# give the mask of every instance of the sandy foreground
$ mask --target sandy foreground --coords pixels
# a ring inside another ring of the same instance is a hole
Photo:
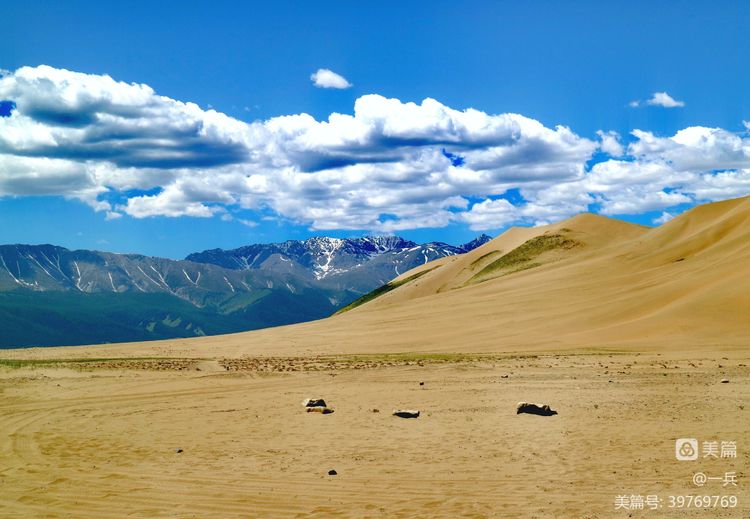
[[[747,452],[750,447],[750,354],[735,349],[694,355],[602,351],[477,355],[431,354],[181,360],[157,359],[3,365],[0,375],[0,517],[566,517],[577,518],[640,517],[750,517]],[[675,460],[675,439],[685,437],[706,441],[736,441],[738,458]],[[670,495],[736,495],[740,505],[733,509],[670,509]],[[615,510],[617,495],[658,495],[662,504],[657,510]],[[521,400],[545,402],[560,412],[554,418],[515,414],[516,403]],[[329,415],[306,413],[300,403],[306,397],[323,397],[336,412]],[[735,471],[738,487],[711,481],[697,488],[690,478],[699,470],[714,478]],[[417,408],[423,413],[417,420],[392,417],[393,408]]]

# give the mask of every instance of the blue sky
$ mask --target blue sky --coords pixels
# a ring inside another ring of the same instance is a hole
[[[403,199],[384,195],[384,184],[373,185],[373,194],[383,194],[378,222],[404,221],[394,232],[417,241],[465,242],[484,230],[494,234],[514,223],[542,223],[582,207],[649,225],[703,201],[748,194],[746,156],[727,155],[730,146],[750,149],[744,122],[750,120],[750,72],[748,68],[750,11],[744,2],[460,2],[317,2],[67,2],[59,4],[25,1],[4,4],[0,67],[9,71],[42,65],[92,76],[110,75],[117,82],[146,84],[160,96],[213,109],[239,121],[261,123],[280,116],[305,113],[322,122],[332,113],[353,114],[355,102],[368,94],[419,104],[427,97],[459,112],[471,107],[488,115],[518,113],[553,132],[558,124],[601,148],[598,131],[618,133],[621,146],[639,145],[618,155],[577,145],[573,159],[555,143],[552,149],[566,157],[563,169],[578,161],[590,169],[595,162],[614,161],[574,195],[575,172],[556,173],[559,158],[538,166],[533,184],[497,168],[486,189],[457,187],[440,199],[415,194]],[[154,209],[122,209],[128,197],[149,196],[165,191],[167,184],[139,183],[135,189],[112,189],[92,195],[68,188],[29,187],[36,177],[28,173],[23,183],[0,189],[0,243],[53,243],[67,246],[180,257],[192,251],[320,235],[353,236],[368,232],[392,232],[387,225],[355,229],[358,221],[367,222],[374,207],[358,200],[349,220],[334,210],[348,187],[327,198],[323,187],[285,194],[290,200],[268,205],[280,192],[248,201],[224,202],[221,193],[191,199],[197,189],[181,190],[179,201],[211,207],[210,216],[167,216]],[[427,193],[445,181],[414,180],[414,170],[430,162],[402,146],[414,136],[400,135],[399,181]],[[321,67],[337,72],[353,85],[347,89],[315,88],[309,76]],[[318,173],[317,147],[300,149],[295,142],[288,167]],[[378,144],[376,160],[358,148],[342,159],[348,164],[392,163],[395,159]],[[467,156],[466,170],[482,160],[473,137],[449,146],[448,152]],[[620,200],[611,183],[620,178],[637,199],[661,199],[645,205]],[[513,200],[520,190],[535,207],[517,214],[499,199]],[[646,103],[657,92],[664,92],[685,106],[668,107]],[[668,139],[690,127],[721,129],[722,134],[696,132],[674,142]],[[0,146],[0,177],[16,175],[17,162],[3,163]],[[593,193],[592,183],[610,186],[582,203],[581,194]],[[363,176],[397,174],[363,167]],[[20,96],[18,117],[33,104]],[[631,136],[633,129],[650,133],[655,140]],[[204,176],[206,161],[188,166]],[[437,137],[429,143],[439,152],[445,141]],[[674,155],[694,157],[676,167]],[[629,178],[652,175],[635,187]],[[378,111],[384,104],[370,100],[368,109]],[[545,157],[554,152],[531,144]],[[401,109],[393,109],[394,122],[404,115]],[[476,216],[450,216],[474,209]],[[111,211],[96,206],[97,201],[109,203]],[[223,140],[221,153],[234,153]],[[622,173],[623,163],[638,169]],[[429,211],[444,215],[431,221]],[[6,153],[16,156],[13,141]],[[719,141],[713,149],[700,143]],[[530,131],[521,123],[522,139]],[[542,140],[566,138],[558,133]],[[425,203],[421,212],[409,208]],[[667,178],[660,185],[653,177]]]

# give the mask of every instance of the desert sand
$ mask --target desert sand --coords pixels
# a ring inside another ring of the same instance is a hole
[[[424,265],[425,273],[367,304],[323,321],[241,334],[148,343],[1,351],[0,358],[0,517],[599,517],[750,517],[746,451],[750,443],[750,346],[750,197],[699,207],[654,230],[592,215],[581,215],[555,225],[511,230],[469,254]],[[687,437],[707,441],[736,441],[738,458],[676,461],[674,440]],[[735,495],[740,505],[733,509],[670,510],[669,495]],[[662,507],[656,510],[615,510],[617,495],[659,495]],[[537,246],[528,257],[488,273],[486,266],[536,239],[535,244],[559,243],[565,246]],[[550,417],[515,415],[517,401],[547,402],[560,414]],[[735,471],[738,487],[713,482],[697,488],[690,478],[699,470],[712,477]],[[328,415],[303,412],[302,399],[321,396],[336,412]],[[401,419],[390,415],[395,408],[420,409],[419,419]]]

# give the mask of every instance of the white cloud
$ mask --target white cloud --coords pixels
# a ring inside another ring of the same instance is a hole
[[[252,221],[253,220],[241,219],[237,219],[237,222],[247,227],[252,228],[259,226],[258,222]]]
[[[645,105],[652,106],[657,106],[667,108],[685,107],[685,101],[680,101],[675,99],[666,92],[654,92],[650,98],[644,101],[638,100],[634,100],[628,103],[628,106],[632,108],[638,108]]]
[[[0,99],[13,100],[17,106],[8,117],[0,117],[0,196],[58,195],[81,200],[111,219],[126,215],[137,218],[156,216],[226,217],[241,210],[254,211],[260,217],[286,219],[318,229],[362,229],[381,232],[463,223],[474,229],[496,229],[512,223],[536,224],[555,221],[595,207],[609,215],[671,210],[676,205],[750,194],[750,136],[717,128],[689,127],[665,137],[634,129],[626,146],[616,132],[598,131],[596,140],[586,139],[565,126],[548,127],[521,114],[490,114],[474,109],[456,110],[428,97],[419,104],[369,94],[356,99],[352,114],[333,113],[320,122],[308,114],[287,115],[250,123],[159,95],[146,85],[121,83],[107,76],[82,74],[48,67],[22,68],[0,79]],[[598,149],[611,157],[592,166],[589,162]],[[499,197],[512,189],[522,198],[512,203]]]
[[[650,160],[659,160],[670,164],[675,170],[723,170],[750,167],[750,140],[720,128],[712,128],[696,126],[679,130],[673,137],[657,137],[652,133],[639,130],[632,131],[637,140],[629,146],[628,153],[633,156]]]
[[[666,92],[655,92],[650,99],[646,100],[646,104],[653,106],[660,106],[666,108],[685,107],[685,102],[676,100],[672,97]]]
[[[656,225],[661,225],[673,219],[675,215],[668,212],[663,212],[659,217],[652,219],[652,223]]]
[[[617,132],[611,131],[605,132],[600,129],[597,133],[601,140],[600,147],[601,151],[613,157],[618,157],[623,155],[624,149],[620,141],[620,136]]]
[[[4,118],[0,127],[0,152],[12,152],[17,155],[84,161],[93,159],[120,167],[159,168],[165,169],[203,165],[207,167],[233,163],[243,159],[247,152],[243,131],[246,124],[213,110],[205,111],[192,103],[184,103],[157,95],[146,85],[119,83],[108,76],[89,75],[41,66],[36,68],[24,67],[0,79],[0,98],[12,100],[18,105],[12,117]]]
[[[348,82],[345,78],[329,69],[320,68],[310,76],[310,78],[316,87],[322,88],[345,89],[349,88],[353,85]]]
[[[477,231],[500,228],[514,222],[519,220],[521,215],[518,208],[505,199],[497,199],[495,200],[487,199],[472,206],[471,210],[460,214],[460,219],[469,224],[470,229]]]
[[[696,199],[703,201],[717,201],[730,198],[736,198],[750,194],[750,168],[733,171],[727,171],[715,174],[705,173],[698,176],[692,183],[690,187],[694,193]]]

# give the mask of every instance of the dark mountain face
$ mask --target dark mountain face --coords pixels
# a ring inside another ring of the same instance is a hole
[[[294,293],[310,287],[309,283],[281,274],[270,276],[264,271],[241,272],[220,268],[213,265],[135,255],[81,250],[74,251],[50,245],[33,246],[23,245],[0,246],[0,291],[22,288],[40,292],[49,291],[69,291],[85,293],[164,293],[172,295],[199,307],[206,306],[214,296],[228,297],[241,292],[281,289]]]
[[[231,250],[215,249],[189,255],[186,259],[194,262],[209,263],[231,269],[240,270],[266,269],[275,270],[279,268],[277,261],[280,256],[284,260],[291,260],[305,271],[304,275],[320,280],[333,274],[340,273],[360,265],[381,254],[404,251],[419,246],[415,243],[398,237],[374,237],[351,239],[342,239],[322,237],[316,237],[301,241],[292,240],[281,243],[251,245]]]
[[[282,243],[253,245],[231,250],[216,249],[188,255],[187,260],[202,263],[208,263],[235,270],[293,271],[301,277],[315,282],[320,286],[358,293],[365,293],[410,269],[422,264],[442,257],[464,253],[484,243],[482,236],[461,247],[455,247],[444,243],[434,242],[420,245],[396,236],[377,236],[352,239],[317,237],[302,241],[289,241]]]
[[[0,245],[0,317],[8,330],[0,339],[0,347],[140,340],[233,332],[323,318],[368,292],[416,266],[443,257],[463,253],[484,242],[482,236],[459,248],[438,242],[421,245],[395,236],[346,239],[319,237],[301,241],[253,245],[227,251],[216,249],[193,254],[180,261],[136,255],[82,250],[73,251],[52,245]]]
[[[462,249],[466,252],[468,252],[477,248],[492,240],[492,237],[486,234],[482,234],[473,240],[470,241],[460,247]]]

